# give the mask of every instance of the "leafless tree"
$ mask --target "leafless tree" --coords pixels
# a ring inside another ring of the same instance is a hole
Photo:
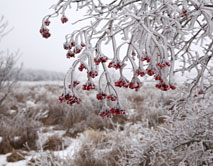
[[[16,65],[17,60],[19,52],[11,53],[8,49],[7,51],[3,50],[0,50],[0,108],[8,95],[11,91],[11,90],[14,86],[18,80],[21,68],[17,68]],[[5,21],[3,15],[0,20],[0,41],[1,41],[3,37],[11,31],[13,29],[9,29],[8,31],[8,23]]]

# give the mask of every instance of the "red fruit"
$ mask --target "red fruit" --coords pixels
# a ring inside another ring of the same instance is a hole
[[[168,62],[164,63],[168,66],[170,66],[170,63]]]
[[[132,51],[132,56],[136,56],[136,55],[135,51]]]
[[[81,64],[78,69],[80,70],[78,71],[84,71],[82,70],[87,68],[83,65],[85,64]]]
[[[155,88],[161,89],[161,85],[159,84],[154,85],[157,87]]]
[[[112,68],[114,63],[115,62],[110,62],[108,66],[108,68]]]
[[[124,86],[123,85],[123,82],[121,81],[117,81],[116,83],[115,81],[115,86],[120,87]]]
[[[204,94],[204,93],[201,89],[198,93],[198,95],[200,95]]]
[[[102,100],[106,98],[107,95],[104,93],[100,93],[96,95],[96,97],[98,100]]]
[[[177,88],[173,85],[170,85],[170,87],[173,91],[174,90]]]
[[[75,47],[74,52],[76,54],[80,53],[81,52],[81,48]]]
[[[140,59],[142,60],[140,61],[144,61],[148,58],[144,57]]]
[[[47,33],[42,34],[43,38],[47,38],[46,39],[50,37],[51,35],[49,32]]]
[[[75,54],[70,50],[69,50],[66,55],[67,58],[75,57]]]
[[[44,24],[47,26],[49,26],[51,22],[47,19],[48,20],[45,20]]]
[[[72,48],[66,41],[63,45],[63,48],[66,50],[68,50]]]
[[[41,35],[45,38],[48,38],[52,35],[49,33],[49,29],[42,27],[40,30]]]
[[[148,75],[151,76],[155,74],[154,71],[153,71],[150,69],[146,69]]]
[[[81,47],[85,47],[86,45],[83,43],[81,43]]]
[[[100,61],[103,63],[105,63],[108,59],[109,58],[105,56],[101,56],[103,57],[100,57]]]
[[[155,80],[161,80],[161,76],[157,75],[156,77],[155,75]]]
[[[117,96],[116,96],[112,94],[112,95],[107,96],[107,99],[112,101],[116,101],[117,100]]]
[[[100,61],[100,59],[98,59],[94,58],[94,61],[96,65],[99,65]]]
[[[61,21],[63,24],[67,22],[68,20],[69,19],[65,16],[62,16]]]
[[[195,94],[194,97],[197,97],[197,94]]]
[[[96,71],[90,71],[89,74],[90,77],[95,78],[97,75],[98,77],[98,72]]]
[[[71,42],[71,46],[75,47],[73,46],[75,46],[75,42]]]
[[[146,60],[148,63],[152,60],[148,57],[147,56]]]
[[[137,69],[136,71],[136,75],[139,76],[143,77],[145,75],[145,71],[144,73],[141,69]]]

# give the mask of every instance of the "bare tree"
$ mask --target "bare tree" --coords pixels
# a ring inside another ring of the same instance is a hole
[[[207,90],[212,87],[212,83],[213,29],[213,4],[212,0],[112,0],[108,1],[98,0],[60,0],[53,6],[54,12],[44,17],[40,31],[44,38],[49,38],[51,35],[49,30],[50,20],[61,15],[61,23],[67,23],[69,17],[65,15],[69,8],[83,9],[87,9],[87,15],[73,24],[83,21],[89,20],[90,24],[74,31],[70,34],[66,35],[65,40],[64,47],[67,51],[66,58],[75,58],[65,80],[64,86],[65,90],[64,94],[60,98],[61,102],[65,100],[68,104],[81,103],[75,88],[79,83],[74,77],[76,73],[76,68],[81,71],[86,70],[88,81],[83,84],[83,90],[98,90],[97,99],[105,102],[103,110],[99,115],[111,117],[114,114],[120,114],[125,113],[120,106],[119,98],[116,87],[121,87],[134,89],[137,91],[142,85],[142,81],[149,77],[155,79],[157,83],[156,88],[165,91],[176,89],[174,78],[175,73],[180,72],[185,73],[187,72],[194,73],[194,77],[189,80],[188,94],[188,98],[197,95],[204,95]],[[109,67],[119,71],[120,78],[116,81],[112,81]],[[126,68],[131,66],[132,74],[130,78],[125,78]],[[97,76],[99,76],[98,87],[92,80]],[[108,103],[109,100],[115,103],[113,108],[109,108]]]
[[[0,108],[3,102],[11,91],[11,90],[14,86],[18,80],[21,68],[17,68],[16,65],[17,60],[19,52],[12,53],[8,51],[10,50],[4,51],[5,50],[0,50]],[[0,20],[0,42],[4,36],[9,33],[12,29],[8,30],[7,31],[8,23],[4,21],[4,17],[2,16]]]

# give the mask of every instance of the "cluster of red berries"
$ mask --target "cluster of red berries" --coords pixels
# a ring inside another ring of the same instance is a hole
[[[83,43],[80,44],[82,45],[76,45],[76,44],[73,40],[72,43],[71,41],[69,45],[69,42],[65,42],[63,46],[65,50],[68,50],[67,55],[66,53],[67,58],[75,57],[75,54],[78,54],[82,51],[83,47],[87,46]],[[74,48],[73,49],[73,50],[70,49]]]
[[[75,53],[71,50],[68,50],[67,54],[66,55],[66,56],[68,59],[72,57],[75,57]]]
[[[115,63],[115,61],[111,61],[108,65],[108,68],[112,68],[119,69],[124,67],[126,65],[121,62],[116,61]]]
[[[88,90],[86,91],[93,90],[95,89],[95,84],[93,82],[89,81],[88,80],[86,84],[83,84],[83,90]]]
[[[141,70],[142,69],[138,69],[135,71],[136,75],[137,76],[141,76],[142,78],[145,74],[145,71]]]
[[[68,18],[66,16],[62,16],[61,19],[61,21],[64,25],[64,23],[68,22]]]
[[[79,84],[81,83],[78,81],[74,81],[73,83],[73,87],[75,87]],[[71,85],[67,86],[71,89],[72,86]]]
[[[129,81],[123,77],[121,78],[117,81],[115,82],[115,86],[119,87],[123,87],[128,88],[129,86]]]
[[[130,81],[132,82],[130,82],[124,78],[120,78],[119,80],[115,82],[115,86],[119,87],[123,87],[127,88],[134,89],[137,91],[142,85],[142,82],[138,79],[134,78]]]
[[[156,84],[156,88],[157,88],[163,91],[168,91],[170,89],[174,90],[177,88],[175,86],[170,84],[171,85],[168,85],[164,83],[158,83],[160,84]]]
[[[187,10],[183,10],[182,13],[182,17],[183,15],[186,19],[187,21],[188,17]]]
[[[148,57],[143,57],[142,56],[141,61],[147,61],[147,63],[151,62],[151,59]]]
[[[195,94],[194,97],[197,97],[198,95],[202,95],[206,93],[202,90],[201,90],[197,93],[199,94]]]
[[[117,100],[117,96],[113,94],[109,95],[108,95],[105,93],[101,92],[97,94],[96,97],[98,100],[102,100],[107,99],[107,100],[116,101]]]
[[[169,68],[170,64],[169,62],[164,62],[166,63],[157,63],[157,66],[161,69],[162,69],[167,66],[168,66]]]
[[[99,65],[99,63],[105,63],[108,59],[108,57],[104,56],[98,58],[94,58],[94,61],[96,65]]]
[[[87,73],[89,74],[88,75],[93,78],[96,78],[94,77],[98,76],[98,72],[96,71],[91,71]]]
[[[73,94],[74,95],[66,94],[67,95],[62,94],[59,98],[60,103],[65,102],[67,102],[67,104],[71,105],[71,106],[76,103],[79,104],[80,104],[81,100]]]
[[[40,32],[44,39],[45,37],[46,39],[50,37],[51,35],[48,28],[42,26],[42,29],[41,27]]]
[[[146,69],[146,71],[149,76],[153,76],[155,73],[155,71],[151,69]]]
[[[80,70],[78,71],[83,71],[83,69],[87,69],[85,65],[83,64],[81,64],[78,69]]]
[[[107,117],[108,118],[112,118],[113,115],[118,115],[125,114],[125,111],[119,108],[121,107],[118,106],[116,106],[112,108],[105,107],[107,108],[103,109],[104,110],[99,113],[99,114],[102,118]]]
[[[102,92],[101,92],[97,94],[96,97],[98,100],[104,100],[107,96],[107,94]]]
[[[137,92],[138,90],[142,85],[142,81],[141,83],[139,79],[135,79],[133,78],[131,82],[129,84],[129,88],[131,89],[135,89]]]

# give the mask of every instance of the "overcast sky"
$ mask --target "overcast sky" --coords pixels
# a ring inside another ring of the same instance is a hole
[[[80,25],[71,26],[71,22],[72,22],[78,19],[75,11],[69,11],[69,22],[63,25],[60,21],[60,17],[55,18],[51,21],[50,30],[51,34],[52,34],[51,38],[47,39],[42,38],[39,32],[41,25],[42,18],[46,15],[53,12],[53,10],[49,9],[51,5],[56,3],[58,0],[0,0],[0,16],[4,15],[6,21],[7,19],[9,23],[9,27],[14,27],[13,31],[8,34],[0,43],[0,47],[4,49],[9,48],[11,52],[20,49],[22,54],[18,62],[23,62],[25,68],[41,69],[66,72],[70,66],[71,62],[66,58],[66,52],[63,48],[64,38],[65,35],[71,32]]]

